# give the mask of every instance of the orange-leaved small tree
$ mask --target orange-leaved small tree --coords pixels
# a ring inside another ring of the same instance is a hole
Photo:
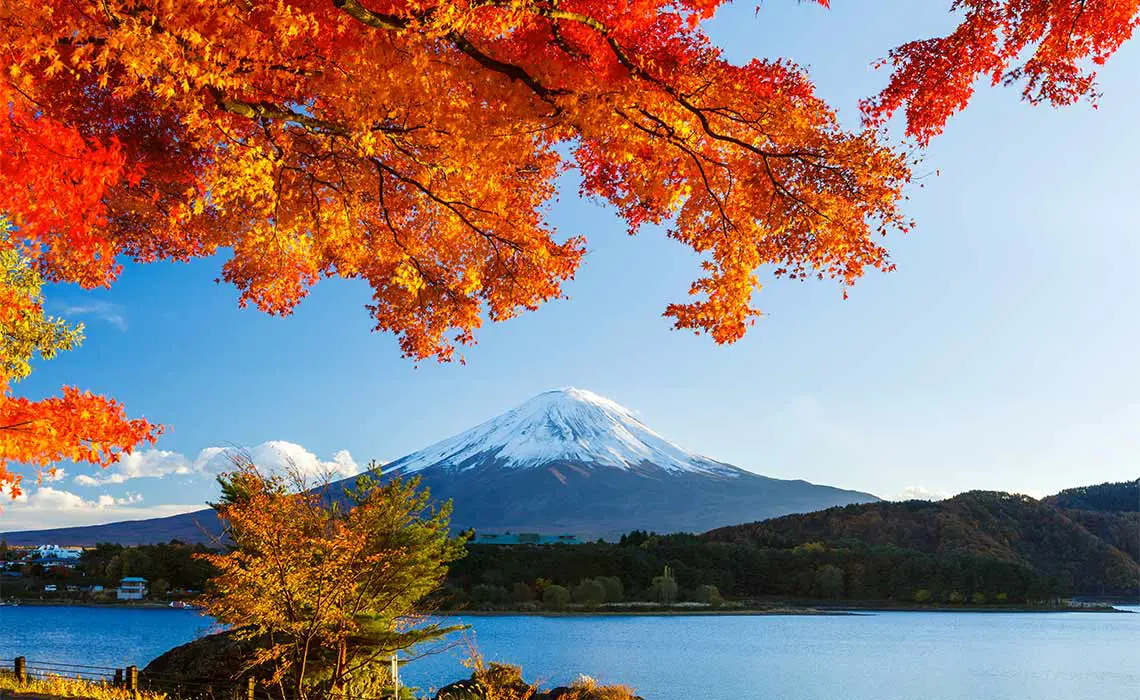
[[[352,691],[375,684],[378,669],[395,653],[459,630],[424,620],[423,600],[443,582],[448,564],[464,555],[464,538],[449,536],[450,502],[434,507],[416,479],[380,481],[375,472],[359,477],[354,485],[342,491],[326,479],[314,489],[294,470],[288,477],[264,474],[246,458],[236,458],[234,471],[222,476],[223,500],[215,505],[231,544],[227,552],[200,555],[219,570],[203,599],[207,611],[222,623],[236,626],[240,637],[258,641],[251,664],[272,671],[266,681],[284,697],[300,698]]]

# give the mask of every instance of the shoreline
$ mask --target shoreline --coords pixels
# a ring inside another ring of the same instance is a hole
[[[707,611],[577,611],[442,611],[434,614],[450,617],[655,617],[775,616],[867,616],[882,613],[904,612],[915,613],[959,613],[982,614],[1012,613],[1021,614],[1073,613],[1134,614],[1134,611],[1115,609],[1000,609],[966,608],[957,609],[941,608],[918,609],[914,608],[852,608],[828,610],[787,608],[771,610],[753,609]]]
[[[1136,614],[1131,610],[1124,610],[1111,605],[1104,607],[977,606],[915,606],[882,604],[862,605],[857,603],[852,605],[751,607],[708,609],[693,608],[616,610],[612,609],[578,610],[441,610],[434,614],[451,617],[547,617],[551,618],[572,617],[667,617],[766,616],[857,616],[891,612],[935,613],[1020,613],[1024,614],[1065,613]],[[20,600],[16,606],[0,604],[0,608],[28,606],[35,607],[74,607],[160,610],[204,612],[196,608],[173,608],[168,603],[148,602],[111,602]]]
[[[10,601],[0,604],[0,608],[11,607],[70,607],[105,608],[148,609],[186,610],[201,611],[195,608],[181,608],[171,607],[170,602],[101,602],[57,600],[53,601],[34,599],[15,599],[15,605]]]

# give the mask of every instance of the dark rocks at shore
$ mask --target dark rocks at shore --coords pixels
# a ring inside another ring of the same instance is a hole
[[[230,697],[238,689],[242,679],[250,675],[265,677],[269,674],[268,670],[250,666],[258,645],[254,640],[240,639],[237,630],[230,630],[203,637],[171,649],[153,660],[140,672],[140,686],[158,691],[192,688],[196,696]]]
[[[594,689],[560,686],[546,691],[531,691],[524,689],[519,694],[506,695],[508,697],[532,700],[607,700],[624,697],[609,692],[605,689]],[[491,696],[485,687],[475,681],[465,679],[451,684],[440,689],[435,696],[435,700],[488,700],[492,697],[503,697],[502,693]],[[645,700],[639,696],[624,696],[631,700]]]
[[[189,690],[195,697],[245,698],[245,679],[249,677],[266,678],[272,674],[269,668],[260,668],[252,663],[259,645],[256,640],[242,639],[238,630],[230,630],[200,638],[169,650],[149,663],[140,673],[140,686],[144,689],[176,695]],[[435,695],[435,700],[488,700],[492,698],[514,698],[521,700],[644,700],[623,688],[599,686],[589,679],[583,679],[571,685],[542,690],[524,681],[519,667],[506,664],[492,663],[468,678],[441,687]]]
[[[507,664],[492,663],[475,671],[470,678],[455,682],[439,689],[433,700],[495,700],[504,698],[514,700],[644,700],[623,686],[600,686],[590,678],[583,678],[569,686],[560,686],[544,691],[533,685],[526,683],[522,678],[520,667]]]

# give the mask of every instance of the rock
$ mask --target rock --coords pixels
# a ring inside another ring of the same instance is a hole
[[[140,673],[140,687],[167,693],[176,688],[193,688],[196,695],[224,698],[243,693],[243,680],[251,675],[264,678],[270,674],[268,669],[259,670],[250,666],[257,643],[253,640],[238,639],[236,629],[209,635],[171,649],[150,662]]]
[[[575,687],[559,686],[546,691],[535,694],[531,700],[616,700],[620,698],[624,700],[645,700],[639,696],[615,694],[612,689],[604,687],[599,688],[579,686]]]

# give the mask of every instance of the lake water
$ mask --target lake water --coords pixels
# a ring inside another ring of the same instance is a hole
[[[629,684],[650,700],[1140,700],[1140,614],[896,612],[848,616],[587,617],[553,618],[512,616],[457,618],[473,627],[471,635],[486,659],[522,663],[527,679],[562,684],[584,673],[604,681]],[[141,667],[162,651],[208,632],[211,622],[191,611],[23,606],[0,608],[0,659],[26,655],[30,660],[120,667],[134,663]],[[417,660],[401,669],[406,682],[431,689],[466,675],[460,662],[465,650],[456,648]]]

